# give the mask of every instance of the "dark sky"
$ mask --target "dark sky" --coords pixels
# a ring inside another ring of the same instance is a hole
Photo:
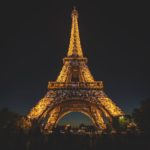
[[[48,81],[55,80],[62,66],[62,58],[66,55],[70,36],[71,19],[70,15],[73,7],[75,4],[79,12],[79,24],[82,47],[85,55],[89,60],[89,67],[96,80],[102,80],[104,83],[106,93],[127,113],[131,113],[133,109],[139,105],[140,101],[144,100],[150,97],[150,58],[149,54],[150,48],[150,11],[148,3],[131,1],[108,1],[104,2],[99,0],[92,1],[82,0],[65,0],[31,1],[15,1],[6,1],[1,4],[0,15],[0,98],[0,108],[7,107],[14,111],[25,114],[29,111],[32,106],[36,104],[41,97],[45,95]]]

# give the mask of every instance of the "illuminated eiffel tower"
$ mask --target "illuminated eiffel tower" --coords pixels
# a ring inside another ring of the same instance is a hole
[[[124,115],[121,109],[104,93],[103,86],[103,81],[95,81],[87,65],[87,58],[83,56],[82,48],[80,42],[79,30],[78,25],[78,11],[74,8],[71,15],[72,19],[72,23],[70,41],[69,47],[67,55],[63,60],[63,66],[61,71],[55,82],[51,80],[48,84],[48,90],[45,96],[38,102],[36,106],[32,108],[27,117],[32,123],[32,120],[37,120],[43,130],[47,132],[51,131],[57,124],[61,118],[71,112],[80,112],[88,116],[93,122],[95,126],[101,129],[106,129],[106,121],[112,122],[112,118]]]

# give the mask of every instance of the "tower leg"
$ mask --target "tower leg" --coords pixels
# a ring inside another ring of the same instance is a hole
[[[105,110],[107,110],[111,116],[116,117],[117,116],[124,115],[124,114],[119,107],[115,105],[115,104],[111,99],[106,96],[101,96],[103,97],[99,97],[98,99],[100,103],[102,106],[103,108],[104,106]]]
[[[51,112],[50,110],[49,114],[46,115],[48,115],[47,118],[48,118],[46,124],[45,122],[44,130],[48,131],[48,132],[52,130],[56,123],[58,119],[60,112],[61,108],[60,110],[60,106],[55,107]]]
[[[45,98],[45,97],[41,99],[35,107],[33,107],[27,116],[27,118],[32,119],[30,120],[38,119],[43,113],[47,108],[50,104],[51,106],[52,101],[53,100],[49,98]]]
[[[106,125],[103,119],[101,111],[94,107],[91,107],[91,114],[93,118],[95,121],[96,126],[101,129],[104,130],[102,129],[106,129]]]

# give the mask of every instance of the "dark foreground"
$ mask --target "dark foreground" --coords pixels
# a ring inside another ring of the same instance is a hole
[[[16,113],[10,111],[6,109],[1,110],[0,113],[0,150],[150,150],[150,117],[149,119],[150,113],[150,101],[147,102],[144,108],[145,109],[138,109],[143,111],[138,111],[137,115],[137,122],[140,128],[140,129],[137,133],[137,130],[129,130],[126,133],[120,132],[122,130],[118,130],[117,134],[110,134],[113,133],[108,131],[99,135],[94,134],[95,132],[96,131],[92,128],[88,129],[88,133],[90,131],[90,135],[84,134],[82,134],[82,135],[70,133],[70,130],[67,129],[65,133],[60,133],[60,129],[56,128],[52,134],[46,135],[42,134],[38,125],[39,124],[35,124],[35,126],[29,130],[24,130],[20,127],[20,123],[18,127],[18,120],[21,120],[22,116]],[[144,111],[144,116],[143,114]]]
[[[150,148],[150,137],[149,135],[125,134],[118,134],[112,135],[108,134],[96,135],[75,135],[68,133],[65,134],[55,133],[48,135],[43,135],[38,132],[33,133],[35,134],[20,134],[16,133],[9,135],[8,133],[2,134],[0,134],[0,150],[149,150]]]

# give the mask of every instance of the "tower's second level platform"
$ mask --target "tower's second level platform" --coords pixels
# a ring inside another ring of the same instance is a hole
[[[68,82],[70,83],[62,82],[50,81],[48,84],[48,89],[65,89],[63,88],[68,89],[103,89],[103,82],[101,81],[87,82]]]

